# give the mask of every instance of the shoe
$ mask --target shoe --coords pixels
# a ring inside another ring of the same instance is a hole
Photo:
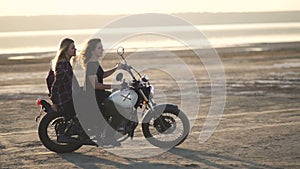
[[[80,140],[79,142],[84,145],[90,145],[97,146],[98,148],[97,142],[96,144],[93,140],[89,139],[84,139],[86,140]]]
[[[62,143],[67,143],[74,142],[77,140],[75,139],[70,136],[66,136],[65,134],[62,134],[57,137],[57,142]]]
[[[77,136],[79,136],[79,142],[85,145],[98,145],[85,133],[83,133]]]
[[[84,133],[80,133],[78,134],[79,140],[89,140],[90,138],[85,132]]]

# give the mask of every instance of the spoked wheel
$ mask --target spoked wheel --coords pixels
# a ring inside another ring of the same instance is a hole
[[[162,113],[158,118],[154,118],[154,113],[150,113],[144,118],[142,126],[143,132],[144,135],[149,142],[153,145],[163,148],[171,148],[180,145],[187,137],[189,133],[190,128],[189,121],[186,115],[177,108],[178,107],[172,106],[166,106],[166,107]]]
[[[76,143],[61,143],[57,142],[57,137],[55,128],[64,127],[69,123],[65,121],[63,116],[57,113],[49,113],[44,116],[40,122],[38,129],[38,134],[41,141],[44,146],[48,149],[55,152],[60,153],[65,153],[72,152],[78,149],[82,146],[82,144]]]

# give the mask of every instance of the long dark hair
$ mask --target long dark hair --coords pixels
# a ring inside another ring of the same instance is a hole
[[[92,52],[96,47],[98,43],[101,43],[101,39],[97,38],[93,38],[95,39],[90,39],[84,47],[80,55],[80,58],[79,59],[82,66],[83,67],[85,68],[88,60],[92,57]]]
[[[62,40],[60,44],[59,50],[57,52],[56,56],[52,60],[51,65],[52,63],[52,70],[55,71],[56,66],[58,62],[64,59],[68,60],[66,53],[69,47],[73,42],[74,44],[74,40],[73,40],[69,38],[66,38]]]

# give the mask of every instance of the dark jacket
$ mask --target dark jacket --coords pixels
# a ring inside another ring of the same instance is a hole
[[[70,62],[64,60],[57,63],[56,68],[54,74],[54,80],[52,84],[51,90],[51,94],[50,98],[54,104],[56,104],[59,106],[61,106],[66,103],[70,101],[72,101],[72,85],[73,71]]]

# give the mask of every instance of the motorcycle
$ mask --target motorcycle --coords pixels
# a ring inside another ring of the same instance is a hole
[[[114,91],[112,93],[108,98],[108,100],[114,103],[114,111],[118,111],[121,115],[125,117],[124,119],[116,131],[115,137],[118,142],[121,142],[134,137],[135,130],[140,123],[143,135],[148,142],[155,146],[162,148],[170,148],[175,147],[183,143],[188,136],[190,130],[190,126],[188,118],[178,107],[177,105],[169,104],[156,104],[153,98],[154,94],[154,89],[149,80],[149,76],[145,75],[141,76],[139,72],[131,66],[127,64],[126,60],[123,56],[125,52],[123,47],[119,47],[117,51],[118,55],[123,59],[124,63],[122,69],[130,75],[132,79],[129,83],[124,79],[122,73],[117,74],[116,79],[118,81],[122,81],[123,89]],[[93,141],[87,142],[82,142],[79,138],[78,133],[74,132],[74,126],[78,126],[79,120],[75,118],[68,119],[64,117],[62,113],[56,112],[51,109],[51,105],[44,99],[37,99],[37,103],[40,108],[40,114],[36,117],[36,121],[40,121],[38,125],[38,135],[40,140],[45,147],[50,150],[59,153],[66,153],[75,151],[84,145],[101,146],[98,142]],[[73,132],[72,137],[75,141],[65,143],[57,142],[58,130],[71,133]],[[139,120],[138,116],[139,112],[141,116],[141,123]]]

